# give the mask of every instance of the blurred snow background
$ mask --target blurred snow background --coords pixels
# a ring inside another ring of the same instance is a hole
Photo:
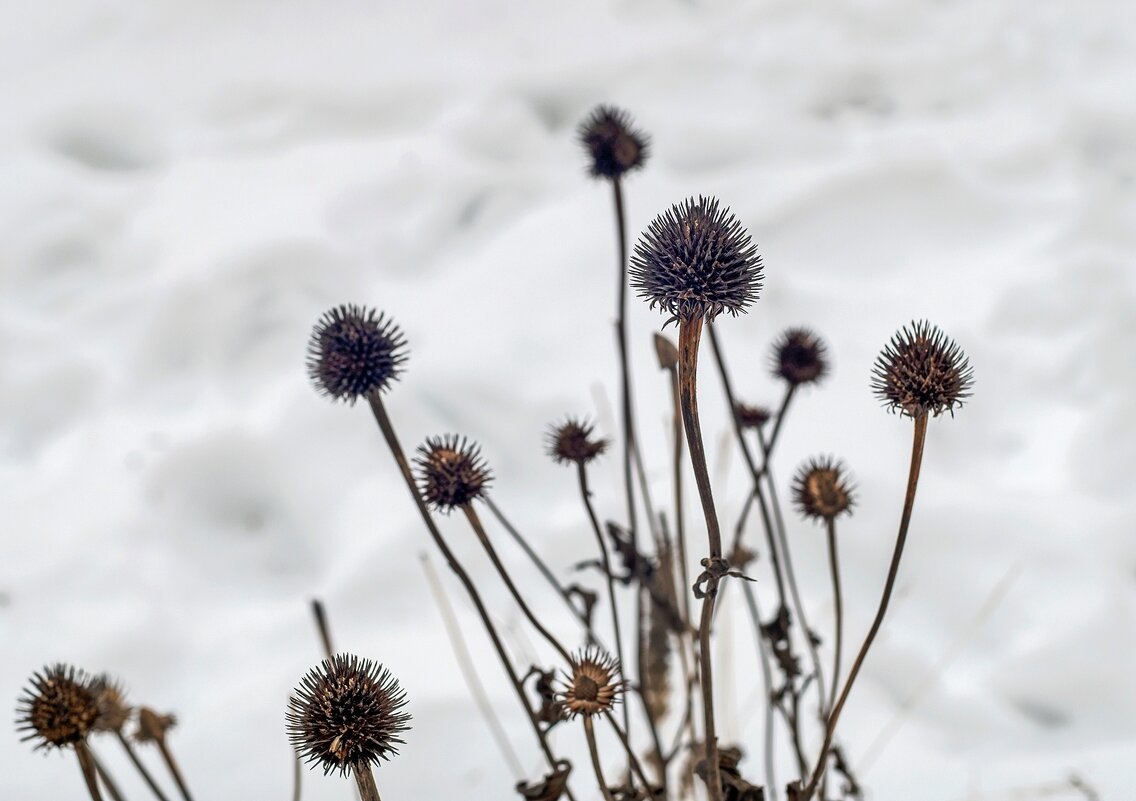
[[[1136,310],[1136,15],[1124,1],[686,2],[667,0],[575,3],[243,0],[228,2],[57,0],[7,6],[0,42],[0,506],[0,698],[14,699],[32,671],[56,659],[121,675],[135,700],[179,713],[173,745],[199,798],[285,798],[292,786],[283,702],[319,652],[306,602],[325,598],[339,646],[385,661],[407,688],[416,722],[402,756],[378,772],[385,798],[510,798],[513,784],[462,684],[417,560],[429,543],[366,410],[330,406],[308,387],[302,364],[309,327],[326,307],[351,300],[395,315],[411,340],[412,362],[388,403],[408,448],[429,434],[457,430],[479,439],[498,476],[495,497],[558,566],[592,555],[570,474],[542,457],[543,426],[565,412],[593,414],[612,435],[614,244],[608,190],[586,179],[573,128],[597,101],[624,105],[655,141],[652,162],[626,186],[632,237],[662,208],[693,193],[719,194],[752,230],[766,262],[766,290],[750,316],[720,326],[741,395],[771,405],[780,395],[766,368],[768,343],[785,325],[811,324],[830,342],[834,375],[795,404],[776,463],[783,484],[804,456],[830,451],[848,460],[863,502],[842,530],[851,641],[864,631],[878,597],[901,501],[910,425],[879,410],[866,385],[873,356],[900,323],[927,316],[956,338],[976,365],[976,397],[956,418],[934,422],[900,594],[842,724],[875,799],[1079,798],[1056,786],[1075,771],[1114,801],[1136,798],[1136,519],[1134,442]],[[637,397],[658,496],[666,493],[665,387],[649,343],[663,318],[633,305]],[[13,800],[82,798],[77,770],[57,755],[42,759],[11,734],[0,737],[0,792]],[[490,691],[534,778],[541,766],[511,695],[456,585],[450,586]],[[793,520],[790,533],[815,624],[831,621],[821,532]],[[717,381],[706,372],[703,405],[726,508],[736,510],[746,485],[724,442]],[[721,630],[734,658],[723,680],[748,699],[758,681],[740,604]],[[446,526],[505,624],[518,619],[456,518]],[[761,716],[744,704],[724,713],[724,735],[757,752]],[[618,515],[617,459],[608,460],[597,498],[602,514]],[[306,800],[349,798],[345,783],[311,774]],[[572,625],[543,591],[538,605],[562,632]],[[503,544],[528,586],[540,580]],[[120,770],[132,798],[146,793]],[[510,636],[523,659],[533,646]]]

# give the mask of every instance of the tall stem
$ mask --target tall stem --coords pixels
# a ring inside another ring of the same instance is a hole
[[[512,580],[505,566],[501,561],[484,528],[476,511],[468,502],[461,507],[467,519],[502,580],[527,619],[549,644],[559,653],[566,663],[571,663],[571,656],[568,651],[550,631],[544,626],[534,614]]]
[[[152,775],[141,761],[135,750],[121,730],[117,730],[116,735],[120,743],[130,759],[159,801],[168,801],[167,797],[161,789]]]
[[[99,779],[113,801],[124,801],[123,797],[118,787],[113,778],[94,752],[88,748],[88,752],[94,765]]]
[[[772,693],[772,673],[769,661],[768,644],[762,630],[762,622],[755,589],[746,581],[743,588],[758,650],[758,659],[761,669],[765,701],[764,740],[764,754],[766,789],[770,801],[777,801],[777,785],[774,772],[773,727],[774,713]]]
[[[843,606],[837,545],[835,523],[834,518],[828,518],[827,523],[827,535],[830,569],[833,585],[835,613],[835,639],[831,694],[827,707],[830,711],[834,708],[837,688],[839,684],[843,636]]]
[[[823,743],[811,780],[802,795],[802,801],[810,800],[825,771],[828,755],[838,721],[851,689],[869,650],[882,624],[894,587],[907,535],[915,498],[923,455],[928,421],[927,414],[921,414],[914,419],[913,444],[905,500],[895,546],[884,589],[876,616],[852,666],[838,700],[830,713]]]
[[[618,724],[610,712],[603,713],[609,722],[627,753],[630,760],[632,769],[646,791],[648,797],[652,797],[651,788],[649,781],[644,770],[629,741],[626,733]],[[665,797],[665,788],[662,796]]]
[[[635,436],[632,409],[630,370],[626,317],[628,280],[627,275],[628,263],[626,230],[622,189],[620,180],[614,177],[612,185],[618,244],[618,263],[617,267],[618,283],[617,306],[617,337],[621,377],[621,413],[623,428],[623,468],[628,524],[632,544],[637,546],[637,531],[632,472],[632,455]]]
[[[370,767],[365,766],[361,766],[354,769],[354,774],[357,781],[358,790],[362,801],[381,801],[381,799]]]
[[[614,798],[608,786],[603,773],[599,757],[591,715],[583,715],[583,722],[586,738],[592,763],[597,781],[605,801],[614,801]]]
[[[474,605],[522,707],[536,736],[542,752],[551,768],[557,770],[557,761],[548,743],[547,737],[527,699],[523,685],[513,667],[496,628],[492,623],[480,595],[472,581],[442,537],[417,487],[408,462],[399,442],[381,398],[376,392],[367,397],[377,423],[403,477],[404,482],[412,496],[429,533],[449,566],[458,577]],[[569,799],[575,801],[571,790],[566,788]]]
[[[329,625],[324,607],[321,601],[317,599],[313,599],[311,603],[313,615],[324,651],[327,659],[332,660],[334,653]]]
[[[87,745],[84,741],[80,741],[75,744],[75,750],[83,777],[93,801],[103,801],[99,788],[96,768],[91,754]]]
[[[192,801],[192,797],[175,760],[170,750],[167,745],[164,736],[156,740],[160,752],[184,800],[185,801]]]
[[[707,562],[708,572],[722,561],[721,535],[712,495],[698,415],[697,396],[697,368],[698,350],[703,324],[702,316],[679,321],[679,368],[680,402],[689,452],[706,523],[708,544],[710,553]],[[710,801],[722,801],[713,702],[713,688],[710,640],[710,632],[719,579],[711,572],[704,594],[699,634],[706,767],[706,780]]]

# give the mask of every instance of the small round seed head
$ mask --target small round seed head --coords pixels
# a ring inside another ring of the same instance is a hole
[[[118,681],[105,674],[101,674],[93,681],[92,688],[95,693],[99,711],[99,715],[94,725],[95,731],[110,732],[121,732],[128,721],[133,711],[131,707],[126,701],[123,685]]]
[[[578,138],[590,157],[589,172],[595,178],[619,179],[626,172],[642,167],[649,154],[649,141],[647,136],[633,127],[630,115],[621,109],[601,104],[578,127]]]
[[[92,730],[99,715],[98,701],[89,675],[75,667],[59,663],[45,668],[33,675],[30,685],[18,700],[17,711],[17,731],[25,732],[20,741],[37,740],[35,749],[63,748],[85,740]]]
[[[735,416],[740,426],[744,429],[760,429],[771,419],[772,414],[768,408],[761,406],[750,405],[740,402],[736,402],[734,409]]]
[[[970,396],[973,383],[973,370],[961,349],[938,328],[925,321],[920,321],[904,327],[894,335],[877,359],[872,372],[872,390],[889,410],[911,418],[929,414],[936,417],[945,412],[953,413]]]
[[[453,434],[428,438],[417,450],[416,462],[420,490],[427,504],[438,511],[446,513],[470,503],[483,495],[492,478],[491,473],[480,454],[479,447],[465,438]]]
[[[771,361],[773,374],[784,379],[794,386],[816,382],[822,379],[828,371],[827,350],[825,343],[811,330],[800,327],[787,329],[774,344]]]
[[[571,672],[565,675],[565,685],[559,696],[570,718],[581,714],[590,716],[610,711],[624,689],[624,681],[619,679],[620,669],[618,660],[596,647],[592,646],[572,657]]]
[[[164,740],[167,731],[175,727],[177,723],[176,717],[172,714],[161,714],[148,707],[141,707],[138,711],[138,723],[134,738],[137,742],[142,743],[156,742]]]
[[[406,360],[405,339],[393,321],[372,309],[352,304],[336,306],[325,313],[314,327],[308,346],[307,369],[309,376],[321,394],[353,404],[358,398],[385,391],[399,376]]]
[[[795,505],[802,516],[817,520],[830,521],[842,514],[850,514],[855,503],[854,490],[847,477],[843,464],[829,456],[813,457],[798,469],[792,483],[792,494]]]
[[[559,464],[575,463],[582,465],[591,461],[606,451],[609,445],[608,440],[601,438],[593,438],[593,425],[586,421],[569,417],[562,422],[551,426],[546,435],[548,455]]]
[[[286,718],[286,725],[292,745],[300,756],[310,763],[320,765],[326,774],[338,770],[342,776],[356,769],[365,769],[398,753],[397,745],[405,743],[400,734],[409,729],[410,714],[400,710],[406,705],[405,694],[394,677],[380,664],[348,654],[339,654],[315,667],[303,678],[289,702]]]
[[[668,322],[688,320],[701,317],[710,322],[724,311],[734,315],[743,312],[757,298],[763,276],[761,260],[749,234],[727,208],[722,210],[716,198],[688,199],[655,218],[641,237],[630,260],[630,283],[639,296],[670,315]]]

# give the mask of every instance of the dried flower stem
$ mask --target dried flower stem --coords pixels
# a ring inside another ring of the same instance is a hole
[[[362,801],[381,801],[379,793],[371,770],[369,766],[357,766],[353,772],[356,779],[359,793]]]
[[[786,416],[787,410],[795,393],[797,385],[790,383],[787,386],[780,406],[778,410],[772,431],[767,445],[763,447],[763,463],[761,471],[763,474],[768,466],[769,457],[782,429],[783,422]]]
[[[827,707],[830,711],[835,707],[836,694],[839,683],[842,646],[843,642],[843,607],[835,523],[835,518],[829,518],[826,522],[830,570],[833,583],[833,592],[835,611],[835,635],[831,695]]]
[[[405,454],[400,445],[380,395],[372,392],[367,397],[374,416],[417,507],[429,533],[451,569],[458,577],[471,599],[520,702],[533,729],[542,752],[551,768],[557,770],[557,760],[548,743],[548,739],[526,697],[524,687],[513,667],[498,633],[474,584],[442,537],[419,491]],[[575,801],[570,788],[565,789],[570,801]]]
[[[93,758],[85,741],[79,740],[74,746],[82,774],[93,801],[103,801],[98,784],[97,772]]]
[[[114,801],[123,801],[123,798],[116,784],[105,767],[93,751],[88,748],[88,752],[100,780],[108,793]]]
[[[877,614],[851,668],[847,679],[836,703],[829,715],[824,741],[811,780],[802,793],[801,801],[810,801],[825,771],[828,754],[839,718],[850,691],[869,650],[882,624],[894,587],[912,513],[924,450],[928,418],[925,412],[914,417],[912,452],[904,504],[895,547]]]
[[[571,656],[568,651],[559,641],[539,620],[533,613],[514,583],[506,568],[500,559],[485,530],[476,511],[469,502],[460,507],[502,580],[527,619],[549,644],[562,656],[566,663],[571,663]]]
[[[615,801],[613,797],[603,774],[598,752],[592,719],[592,715],[583,715],[583,725],[589,749],[590,758],[595,772],[596,779],[605,801]]]
[[[772,673],[769,661],[768,643],[762,632],[762,622],[755,589],[747,582],[743,582],[743,590],[754,631],[754,637],[758,652],[758,659],[761,669],[765,699],[764,742],[764,754],[766,789],[770,801],[776,801],[777,796],[776,791],[777,786],[774,770],[774,742],[773,733],[774,711],[772,696]]]
[[[705,757],[707,765],[706,780],[710,801],[722,801],[723,796],[720,778],[713,703],[713,684],[711,658],[710,633],[719,578],[713,570],[714,566],[722,561],[721,535],[712,495],[698,415],[697,398],[697,364],[698,350],[704,318],[697,316],[679,321],[679,367],[680,401],[688,448],[705,519],[710,554],[706,563],[708,578],[704,596],[699,632],[701,664],[701,688],[704,718]]]
[[[647,778],[644,770],[629,741],[627,734],[618,724],[610,712],[604,712],[605,716],[615,732],[619,740],[628,754],[632,769],[650,798],[651,786]]]
[[[327,659],[332,659],[334,655],[334,650],[328,622],[325,610],[321,601],[314,598],[311,602],[312,611],[324,650]]]
[[[168,801],[168,799],[156,782],[152,775],[141,761],[135,750],[121,730],[117,730],[116,733],[118,739],[131,761],[136,767],[146,783],[160,801]]]
[[[184,800],[185,801],[192,801],[192,797],[187,787],[183,777],[173,756],[166,742],[166,738],[162,736],[155,741],[163,758]]]
[[[479,678],[451,606],[435,569],[425,553],[421,553],[420,557],[431,591],[442,617],[454,654],[467,685],[493,736],[505,760],[517,780],[523,779],[525,773],[519,759],[509,741]]]
[[[302,784],[303,766],[301,760],[298,755],[293,758],[294,765],[293,778],[293,793],[292,797],[293,801],[301,801],[302,793]]]

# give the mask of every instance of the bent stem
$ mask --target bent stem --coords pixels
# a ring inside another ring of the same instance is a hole
[[[372,773],[370,767],[366,766],[359,766],[354,771],[360,796],[363,801],[381,801],[379,793]]]
[[[160,801],[168,801],[168,799],[158,785],[153,777],[138,756],[135,750],[121,730],[117,730],[116,735],[119,741],[126,752],[129,758],[141,775],[146,783]]]
[[[603,774],[598,752],[591,715],[584,714],[583,719],[583,724],[592,764],[594,769],[597,781],[604,797],[605,801],[614,801],[613,797]]]
[[[402,449],[380,396],[373,392],[368,398],[372,412],[428,531],[449,566],[458,577],[474,605],[530,724],[533,729],[542,752],[552,770],[557,770],[557,760],[549,746],[548,739],[526,697],[524,688],[511,663],[496,628],[492,623],[480,595],[472,581],[442,537],[418,489],[405,454]],[[575,801],[571,789],[566,787],[566,793],[570,801]]]
[[[864,642],[858,653],[836,704],[830,713],[824,741],[811,780],[802,795],[802,801],[809,801],[824,774],[836,726],[851,689],[869,650],[883,622],[894,587],[907,535],[915,498],[923,455],[928,419],[924,412],[915,417],[911,460],[904,505],[894,550],[879,608]]]
[[[828,709],[832,710],[835,704],[837,688],[839,684],[843,631],[843,607],[836,536],[835,521],[832,517],[827,521],[827,534],[830,569],[833,585],[835,613],[835,630],[834,653],[831,694],[828,704]]]
[[[461,508],[498,573],[525,616],[550,645],[559,653],[566,663],[571,664],[571,657],[568,651],[535,616],[518,590],[488,537],[477,513],[470,503],[465,503]]]
[[[697,369],[698,349],[703,326],[703,318],[698,316],[679,321],[679,368],[680,402],[688,448],[705,519],[710,554],[706,564],[709,576],[703,599],[699,636],[701,664],[701,685],[704,719],[705,756],[707,765],[706,780],[710,801],[722,801],[713,702],[713,686],[711,661],[710,634],[715,599],[718,591],[718,579],[711,569],[722,560],[721,535],[712,495],[698,414],[697,397]]]
[[[97,772],[93,758],[85,741],[75,742],[75,750],[84,780],[93,801],[103,801],[98,784]]]

